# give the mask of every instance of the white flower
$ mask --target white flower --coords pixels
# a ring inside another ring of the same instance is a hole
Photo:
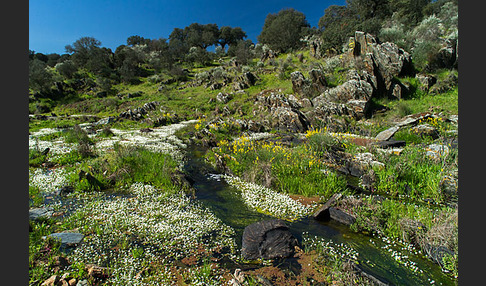
[[[276,192],[270,189],[256,184],[245,182],[237,177],[225,175],[223,177],[230,185],[235,187],[241,192],[241,196],[245,204],[249,207],[260,212],[266,213],[279,218],[292,221],[298,219],[311,213],[312,209],[291,198],[287,195]]]

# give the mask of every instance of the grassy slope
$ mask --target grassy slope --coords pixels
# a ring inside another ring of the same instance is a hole
[[[177,114],[184,119],[195,119],[206,116],[208,120],[215,116],[214,110],[218,108],[222,109],[225,105],[213,100],[219,92],[231,92],[230,87],[225,87],[221,90],[211,90],[202,86],[191,87],[175,83],[166,86],[162,91],[158,91],[158,84],[142,78],[139,85],[121,84],[114,86],[118,93],[125,93],[143,92],[143,96],[130,99],[120,99],[115,96],[99,98],[86,94],[79,97],[84,100],[58,105],[53,111],[57,114],[86,114],[95,115],[99,118],[114,116],[130,108],[141,107],[145,102],[158,101],[161,105],[152,115]],[[272,174],[276,190],[307,195],[322,195],[324,200],[335,192],[345,191],[340,180],[323,180],[321,169],[326,166],[320,161],[320,154],[310,146],[301,146],[297,148],[287,148],[281,153],[272,154],[261,145],[252,150],[251,155],[240,153],[231,154],[230,150],[219,150],[223,153],[237,157],[240,165],[230,165],[238,174],[251,181],[259,175],[249,173],[257,159],[261,171],[267,170]],[[378,186],[382,194],[391,196],[386,203],[378,207],[374,204],[354,205],[350,201],[343,205],[359,217],[356,230],[378,230],[387,236],[399,239],[401,235],[400,222],[405,218],[421,220],[429,229],[433,229],[439,221],[455,210],[446,207],[438,213],[435,208],[419,205],[418,210],[416,204],[425,199],[432,198],[440,200],[435,193],[414,193],[410,204],[403,204],[399,192],[395,195],[389,193],[390,186],[383,183]],[[273,65],[267,63],[263,68],[256,68],[256,60],[249,66],[260,78],[256,85],[246,89],[244,93],[235,97],[227,106],[232,112],[240,107],[244,115],[232,114],[236,118],[251,118],[254,97],[263,90],[279,89],[288,94],[292,93],[292,86],[289,77],[290,72],[300,69],[307,77],[307,70],[312,66],[320,65],[325,67],[325,61],[313,59],[304,51],[304,62],[299,62],[295,55],[282,54],[275,60]],[[392,121],[405,115],[427,111],[440,112],[447,115],[458,113],[458,91],[457,86],[454,90],[434,96],[417,93],[399,101],[376,99],[376,103],[388,107],[388,112],[377,115],[368,120],[371,135],[375,135],[382,130],[390,126]],[[393,158],[381,158],[389,165],[383,170],[376,170],[379,178],[387,178],[396,172],[396,166],[410,164],[411,174],[403,174],[403,178],[395,182],[395,191],[404,190],[407,178],[414,177],[414,171],[424,174],[428,177],[436,177],[444,172],[444,166],[425,163],[414,155],[418,149],[410,148],[407,152],[413,155]],[[124,168],[122,164],[106,158],[91,159],[80,155],[79,151],[59,159],[56,164],[65,166],[77,172],[81,169],[89,170],[93,166],[113,171]],[[30,132],[46,127],[72,126],[78,123],[95,121],[91,118],[76,118],[62,119],[44,121],[32,120],[29,125]],[[39,249],[47,245],[38,239],[39,233],[47,233],[46,228],[53,227],[53,222],[34,223],[34,232],[31,236],[31,264],[35,261]],[[334,86],[342,82],[343,70],[333,69],[326,74]],[[112,125],[117,128],[132,127],[151,127],[132,121]],[[33,265],[33,276],[37,279],[45,279],[49,273]],[[132,154],[133,160],[124,161],[124,164],[135,164],[134,160],[151,158],[150,154]],[[344,140],[345,149],[353,154],[360,148]],[[38,154],[32,154],[32,163],[37,166],[46,160]],[[30,189],[34,205],[40,202],[38,189]],[[196,68],[191,71],[192,79],[196,73],[210,70],[214,67]],[[428,185],[427,178],[413,186],[417,191],[423,184]],[[79,185],[79,191],[89,190],[89,185]],[[414,79],[404,78],[403,80],[413,85],[417,84]],[[103,159],[107,159],[113,165],[102,165]],[[369,214],[380,214],[381,221],[373,220],[377,217]],[[283,159],[272,165],[272,160],[279,157]],[[132,177],[144,178],[143,174],[139,172]],[[224,138],[232,137],[237,134],[225,134]],[[324,186],[328,191],[324,193],[319,192]],[[79,277],[86,275],[80,269]],[[452,158],[446,169],[454,163]],[[374,150],[363,150],[359,151],[370,151],[379,156]],[[102,175],[98,178],[104,182]],[[450,267],[454,272],[454,264]],[[290,154],[283,160],[285,154]],[[60,230],[70,226],[65,225]]]

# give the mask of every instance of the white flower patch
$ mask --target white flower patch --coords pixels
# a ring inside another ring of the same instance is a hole
[[[152,151],[165,153],[173,155],[174,158],[182,158],[182,155],[178,149],[188,147],[178,138],[173,134],[178,130],[188,125],[189,124],[197,122],[197,120],[192,120],[152,129],[154,131],[143,133],[137,129],[125,130],[111,129],[115,136],[111,138],[102,140],[96,143],[97,150],[103,151],[112,148],[115,143],[126,145],[142,146]]]
[[[232,186],[236,187],[241,193],[242,199],[247,206],[260,212],[266,213],[276,217],[290,221],[296,220],[300,218],[311,214],[313,209],[304,205],[288,196],[274,191],[268,188],[253,183],[243,182],[240,178],[232,176],[224,175],[223,178]]]
[[[262,132],[258,133],[248,133],[246,134],[242,137],[238,137],[233,140],[233,143],[237,143],[241,140],[250,141],[255,141],[259,140],[273,137],[274,135],[270,133],[266,132]]]
[[[36,149],[42,151],[46,149],[46,148],[50,148],[49,153],[57,155],[64,154],[68,153],[75,149],[76,144],[72,143],[66,143],[61,139],[53,141],[49,141],[39,140],[38,137],[41,136],[58,132],[60,131],[50,128],[46,128],[38,131],[29,136],[29,150]]]
[[[46,135],[53,134],[59,132],[59,129],[51,128],[44,128],[42,129],[41,129],[32,133],[30,136],[34,137],[38,137]]]
[[[47,169],[38,168],[31,172],[29,169],[29,185],[31,186],[38,187],[42,191],[48,193],[54,192],[68,183],[67,177],[69,173],[63,169],[59,168],[60,169],[45,170]]]
[[[143,248],[144,263],[159,262],[165,259],[180,259],[195,253],[200,246],[204,245],[205,249],[210,251],[223,247],[227,247],[232,251],[236,250],[235,233],[231,226],[226,225],[210,211],[183,193],[169,194],[150,185],[135,183],[128,190],[134,197],[117,197],[111,200],[99,200],[90,202],[76,211],[72,218],[81,217],[85,218],[86,229],[97,229],[96,233],[86,237],[84,243],[74,250],[74,260],[101,265],[109,265],[117,274],[110,278],[115,285],[138,285],[134,277],[143,269],[142,265],[133,255],[133,247],[129,245],[126,249],[115,250],[114,246],[121,244],[134,238]]]
[[[342,139],[363,138],[361,139],[373,139],[373,137],[366,136],[353,134],[349,133],[335,132],[329,132],[330,135],[335,138]]]
[[[349,260],[356,261],[358,260],[359,253],[353,248],[350,245],[342,243],[336,243],[331,240],[328,240],[324,238],[315,236],[311,237],[307,231],[302,234],[303,239],[302,243],[307,250],[315,250],[319,252],[327,255],[329,259],[336,261],[345,261]]]

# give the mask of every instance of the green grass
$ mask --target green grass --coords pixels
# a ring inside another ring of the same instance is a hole
[[[55,221],[42,219],[41,220],[29,222],[32,228],[32,232],[29,232],[29,282],[32,283],[36,281],[39,285],[51,276],[55,274],[60,274],[54,272],[53,269],[54,258],[61,255],[59,248],[61,244],[51,239],[42,240],[42,237],[51,234],[55,229]]]
[[[376,175],[376,192],[395,198],[405,198],[413,201],[422,202],[429,200],[439,203],[443,203],[445,198],[440,189],[440,183],[446,171],[451,169],[457,162],[457,155],[455,151],[451,151],[446,157],[439,161],[433,160],[425,155],[425,150],[419,145],[412,145],[404,148],[402,154],[398,155],[379,156],[379,160],[385,164],[385,167],[379,168],[374,168]]]
[[[458,88],[457,85],[454,89],[442,94],[434,95],[429,95],[422,93],[424,92],[417,91],[408,98],[397,100],[392,100],[385,98],[376,98],[372,99],[376,104],[383,105],[389,109],[386,113],[373,116],[373,122],[379,122],[385,124],[391,121],[399,119],[407,115],[425,112],[431,112],[437,114],[441,112],[446,116],[456,114],[458,114]]]
[[[217,156],[224,159],[227,165],[235,175],[239,176],[248,181],[260,184],[271,188],[279,192],[289,194],[297,194],[310,197],[318,195],[328,197],[335,193],[346,191],[346,180],[342,177],[338,177],[333,171],[329,171],[327,166],[315,152],[307,145],[298,146],[293,148],[288,148],[276,143],[250,141],[245,137],[240,137],[238,141],[231,143],[224,141],[219,141],[219,147],[208,153],[211,160],[216,160],[211,156]]]
[[[156,187],[170,190],[175,188],[172,179],[173,172],[178,169],[178,163],[168,154],[150,151],[143,147],[129,146],[125,146],[115,143],[113,152],[90,162],[93,175],[106,173],[106,176],[112,175],[114,180],[114,187],[123,187],[138,182],[150,184]],[[106,180],[103,176],[100,177]]]

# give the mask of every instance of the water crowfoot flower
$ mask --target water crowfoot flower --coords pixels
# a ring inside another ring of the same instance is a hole
[[[142,261],[138,256],[143,257],[144,263],[159,263],[164,260],[168,263],[197,253],[199,247],[203,246],[208,254],[224,247],[232,252],[236,251],[235,232],[231,227],[226,225],[211,212],[196,201],[192,200],[183,193],[170,194],[152,186],[139,183],[135,183],[129,187],[128,191],[131,197],[116,197],[111,200],[97,200],[87,203],[69,218],[76,221],[83,217],[83,228],[87,234],[84,243],[73,251],[74,260],[86,263],[91,263],[112,268],[113,272],[109,282],[115,285],[143,285],[142,281],[135,278],[144,267]],[[143,247],[143,252],[138,249]],[[171,273],[166,273],[169,278]]]
[[[278,218],[284,219],[289,221],[293,221],[310,214],[312,212],[312,208],[306,206],[286,195],[274,191],[268,188],[253,183],[243,182],[240,178],[232,176],[224,175],[223,178],[232,186],[236,188],[241,192],[241,196],[245,204],[249,207],[258,211],[269,214]]]

